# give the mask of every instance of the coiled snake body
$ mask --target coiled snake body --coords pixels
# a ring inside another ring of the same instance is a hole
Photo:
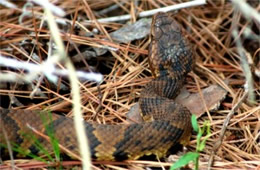
[[[189,138],[191,130],[190,113],[186,108],[176,103],[172,100],[177,94],[182,85],[187,74],[192,69],[193,61],[191,50],[178,25],[168,14],[162,13],[157,13],[153,19],[151,33],[151,43],[149,49],[149,63],[153,74],[155,78],[145,86],[141,93],[139,103],[144,121],[143,123],[113,125],[95,124],[85,123],[86,134],[88,138],[92,157],[99,160],[112,160],[137,159],[142,156],[147,155],[154,154],[160,157],[164,156],[168,150],[178,142],[185,143]],[[30,134],[31,130],[26,125],[28,124],[43,133],[47,133],[41,114],[37,114],[41,111],[15,110],[0,109],[0,144],[6,144],[6,139],[13,143],[18,144],[28,152],[38,155],[42,154],[40,150],[34,145],[36,141],[24,136],[24,134]],[[52,126],[56,137],[61,145],[75,153],[79,153],[77,139],[73,124],[73,120],[56,114],[52,114]],[[46,140],[41,137],[37,136],[39,142],[50,152],[53,150],[51,144]],[[5,131],[7,138],[3,136]]]

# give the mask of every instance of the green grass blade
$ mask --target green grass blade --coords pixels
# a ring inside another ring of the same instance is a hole
[[[193,114],[192,115],[191,119],[192,125],[192,126],[195,132],[198,132],[199,130],[199,128],[196,116]]]
[[[180,168],[186,165],[191,161],[195,161],[197,157],[198,158],[199,157],[199,153],[191,152],[189,152],[179,158],[179,160],[172,165],[170,169],[170,170],[174,170],[175,169]]]

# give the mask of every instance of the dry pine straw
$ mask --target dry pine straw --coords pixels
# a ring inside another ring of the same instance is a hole
[[[209,1],[208,5],[180,10],[174,17],[183,25],[194,48],[194,54],[196,58],[196,66],[193,74],[188,75],[186,86],[190,92],[195,92],[212,84],[218,84],[227,90],[228,94],[217,110],[206,113],[199,118],[199,122],[202,126],[203,121],[210,120],[212,133],[200,158],[200,168],[205,169],[213,146],[219,138],[221,128],[226,116],[243,95],[245,80],[240,64],[240,57],[237,52],[235,44],[231,34],[232,16],[234,10],[231,3],[219,1]],[[82,69],[90,67],[102,72],[105,76],[99,92],[96,84],[89,82],[81,83],[82,103],[85,119],[101,123],[108,123],[112,124],[125,123],[125,115],[131,107],[137,100],[143,85],[152,80],[147,61],[148,38],[135,41],[130,44],[119,44],[110,40],[108,33],[119,29],[123,24],[113,23],[102,24],[97,22],[83,25],[79,31],[96,29],[100,32],[93,37],[78,36],[76,29],[72,29],[72,35],[63,36],[65,44],[69,41],[79,45],[78,49],[86,46],[97,47],[104,45],[120,49],[115,52],[108,52],[94,59],[98,61],[89,60],[82,64],[75,63],[77,68]],[[234,169],[238,168],[249,169],[260,168],[260,153],[259,142],[260,122],[259,105],[250,105],[245,100],[231,119],[224,137],[224,141],[216,153],[213,169]],[[46,44],[50,37],[46,26],[40,27],[41,20],[35,17],[43,14],[39,7],[34,8],[34,16],[24,18],[22,25],[17,22],[22,11],[1,7],[0,13],[1,19],[0,25],[1,39],[1,54],[7,56],[21,60],[35,62],[30,53],[35,52],[42,61],[46,59],[48,48]],[[8,96],[12,98],[18,108],[26,108],[31,109],[44,108],[59,112],[67,113],[71,117],[71,105],[70,90],[61,90],[61,82],[69,88],[68,80],[62,79],[56,87],[44,78],[40,85],[44,97],[35,96],[35,100],[28,100],[31,92],[31,86],[22,86],[16,83],[10,86],[1,82],[0,91],[1,108],[9,105],[2,100]],[[55,4],[65,10],[70,21],[74,21],[73,16],[77,19],[92,19],[106,17],[106,15],[99,16],[97,12],[117,4],[117,9],[111,12],[113,16],[130,13],[135,21],[136,12],[138,12],[175,4],[173,2],[148,0],[140,2],[134,9],[134,4],[130,1],[123,4],[119,1],[106,1],[92,0],[76,3],[69,0],[65,0]],[[244,37],[242,31],[249,27],[256,35],[260,29],[253,21],[249,21],[239,15],[238,23],[239,35],[242,41],[252,68],[252,72],[259,61],[259,43],[255,40]],[[95,162],[96,168],[125,169],[127,164],[127,168],[140,169],[150,166],[161,167],[168,167],[170,163],[154,161],[131,161],[127,163]],[[259,77],[254,76],[255,95],[259,97]],[[197,147],[194,135],[187,149],[193,151]],[[70,55],[75,47],[70,43],[68,50]],[[259,5],[252,0],[251,4],[259,11]],[[20,10],[25,2],[21,1],[17,3]],[[180,156],[174,155],[172,159],[176,159]],[[224,80],[228,80],[228,85],[225,85]],[[34,50],[31,42],[36,44]],[[34,36],[37,29],[38,36]],[[24,71],[20,70],[21,76]],[[30,43],[25,44],[25,40]]]

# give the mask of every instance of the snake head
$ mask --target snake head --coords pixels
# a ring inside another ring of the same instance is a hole
[[[158,12],[153,18],[151,29],[151,42],[149,48],[149,53],[148,58],[151,70],[154,76],[157,77],[161,76],[182,77],[186,76],[187,73],[190,72],[193,66],[193,59],[192,50],[189,44],[182,33],[182,30],[178,23],[167,13]]]
[[[165,33],[171,33],[168,31],[173,30],[174,30],[176,34],[174,35],[178,37],[168,37],[170,38],[174,38],[171,40],[177,40],[177,43],[180,38],[181,30],[180,26],[175,22],[171,16],[166,13],[160,12],[156,14],[153,17],[152,25],[151,30],[151,36],[156,40],[160,40],[164,34]],[[164,44],[167,45],[167,44],[168,43]],[[169,42],[168,44],[170,44]]]

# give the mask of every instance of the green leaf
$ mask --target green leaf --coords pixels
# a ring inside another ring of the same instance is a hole
[[[201,136],[202,138],[202,133],[200,129],[199,130],[199,131],[196,138],[197,140],[197,144],[201,143],[200,142]]]
[[[198,148],[197,149],[198,152],[204,151],[202,150],[205,148],[205,144],[206,140],[203,140],[200,144]]]
[[[196,116],[193,114],[192,115],[191,119],[192,125],[192,126],[195,132],[198,132],[199,130],[199,126],[198,125]]]
[[[201,150],[202,152],[205,146],[206,141],[210,136],[211,135],[210,130],[210,124],[209,123],[205,126],[207,126],[207,134],[199,145],[199,148],[198,146],[197,151],[201,152]]]
[[[53,148],[54,154],[56,158],[56,161],[60,161],[60,152],[59,143],[57,139],[55,138],[55,134],[54,129],[52,116],[50,110],[49,112],[48,110],[47,115],[42,113],[40,113],[41,118],[44,124],[47,134],[50,139],[50,142]]]
[[[191,161],[195,161],[197,157],[198,158],[199,157],[199,153],[193,152],[189,152],[179,158],[179,160],[172,165],[170,169],[171,170],[172,170],[182,167],[186,165]]]

